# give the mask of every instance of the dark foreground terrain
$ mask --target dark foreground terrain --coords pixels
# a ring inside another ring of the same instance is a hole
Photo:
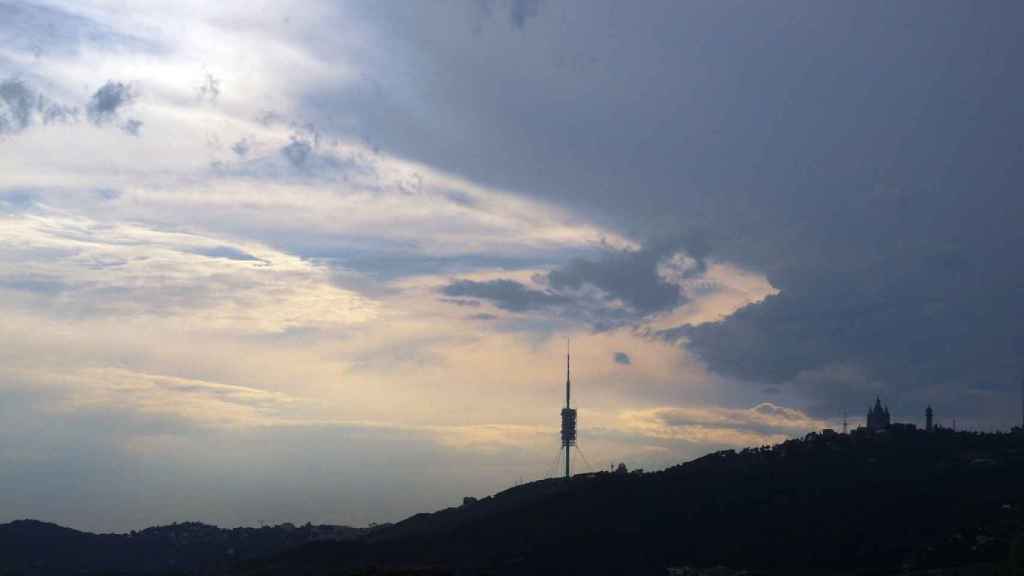
[[[0,525],[0,575],[127,574],[167,574],[220,573],[236,568],[241,561],[268,557],[309,543],[327,540],[338,541],[360,537],[370,530],[337,526],[295,526],[288,524],[258,528],[223,529],[198,523],[182,523],[152,528],[127,534],[92,534],[38,521],[22,520]]]
[[[129,535],[88,535],[48,525],[27,535],[18,523],[0,527],[0,574],[96,573],[227,572],[243,575],[402,573],[441,574],[836,574],[948,574],[971,575],[1024,574],[1024,435],[926,432],[897,427],[881,434],[814,434],[773,447],[721,452],[656,473],[636,474],[601,473],[576,477],[570,482],[547,480],[519,486],[463,506],[415,516],[394,525],[363,531],[347,528],[332,536],[252,537],[244,547],[222,534],[189,547],[178,539],[141,538]],[[112,560],[104,564],[93,563],[92,546],[105,550]]]

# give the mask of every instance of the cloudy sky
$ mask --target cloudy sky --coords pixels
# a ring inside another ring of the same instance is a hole
[[[1019,383],[1024,370],[1024,154],[1023,5],[1016,2],[647,2],[520,0],[405,2],[11,2],[0,4],[0,522],[28,516],[90,530],[124,530],[193,519],[227,526],[306,521],[360,525],[391,521],[556,473],[566,337],[572,337],[575,404],[580,412],[580,471],[607,468],[612,461],[655,470],[717,449],[766,444],[839,424],[844,408],[858,424],[869,402],[881,394],[897,420],[920,423],[929,403],[940,423],[990,430],[1019,422]]]

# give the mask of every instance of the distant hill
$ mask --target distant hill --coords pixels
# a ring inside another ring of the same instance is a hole
[[[178,574],[219,573],[236,566],[241,561],[270,556],[307,543],[319,541],[339,541],[363,536],[367,529],[332,526],[296,526],[286,524],[269,527],[225,529],[198,523],[183,523],[151,528],[127,534],[93,534],[33,520],[21,520],[0,525],[0,575],[127,574]]]
[[[0,574],[117,573],[230,573],[240,576],[272,576],[290,574],[521,574],[838,575],[884,575],[893,574],[981,576],[1024,574],[1024,435],[941,431],[925,432],[897,426],[883,433],[813,434],[775,446],[717,453],[655,473],[601,473],[529,483],[459,507],[411,517],[399,523],[370,530],[312,526],[225,530],[199,524],[179,524],[126,535],[92,535],[36,522],[17,522],[0,527]],[[1020,572],[1008,572],[1011,562]]]
[[[772,447],[720,452],[660,472],[643,474],[602,473],[575,477],[569,482],[553,479],[523,485],[464,506],[416,516],[354,541],[306,545],[264,562],[249,564],[242,572],[247,575],[381,573],[538,574],[670,574],[778,574],[957,574],[929,570],[960,567],[959,574],[1004,574],[1013,540],[1024,530],[1024,435],[926,432],[898,426],[879,434],[814,434]]]

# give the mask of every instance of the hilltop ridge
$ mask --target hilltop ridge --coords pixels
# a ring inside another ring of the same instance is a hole
[[[310,545],[286,553],[270,562],[248,568],[247,574],[283,574],[295,569],[315,573],[356,573],[369,567],[382,570],[424,569],[474,574],[577,573],[666,574],[669,567],[707,567],[723,565],[764,574],[897,574],[907,570],[978,564],[996,566],[1005,563],[1011,542],[1024,526],[1024,497],[1019,489],[1024,476],[1024,437],[1014,434],[984,434],[943,430],[928,432],[896,426],[882,433],[854,432],[848,435],[825,432],[771,446],[717,452],[661,471],[639,474],[595,473],[566,482],[556,478],[519,486],[467,505],[415,516],[352,542]]]
[[[1018,562],[1023,561],[1024,505],[1024,435],[921,430],[895,425],[883,432],[815,433],[776,445],[717,452],[664,470],[645,473],[596,473],[527,483],[456,507],[415,515],[395,524],[368,529],[341,529],[331,538],[314,537],[321,526],[225,530],[194,523],[141,531],[133,535],[92,535],[50,525],[17,522],[0,527],[0,574],[57,574],[59,567],[30,563],[31,550],[71,550],[60,557],[82,559],[76,572],[95,573],[116,568],[121,573],[232,573],[237,575],[403,573],[446,574],[622,574],[699,574],[710,567],[725,566],[723,573],[824,575],[946,573],[942,570],[969,567],[976,576],[1003,574],[1016,545]],[[83,563],[94,556],[74,556],[84,542],[97,550],[112,550],[122,554],[117,564]],[[19,565],[10,563],[11,533],[26,538]]]
[[[225,529],[197,522],[176,523],[127,533],[94,534],[35,520],[17,520],[0,526],[0,575],[101,574],[186,574],[222,572],[242,561],[265,557],[311,542],[328,540],[337,541],[359,537],[370,529],[326,525],[303,525],[282,524],[257,528],[241,528]]]

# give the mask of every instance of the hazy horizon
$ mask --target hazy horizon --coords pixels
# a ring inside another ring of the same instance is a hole
[[[66,1],[0,2],[0,523],[30,517],[85,530],[120,532],[184,520],[231,526],[390,522],[557,474],[566,338],[570,338],[580,446],[592,467],[663,468],[716,450],[772,443],[840,424],[844,410],[855,427],[878,395],[897,421],[921,424],[929,404],[940,424],[980,430],[1006,429],[1021,422],[1024,213],[1020,2],[644,2],[523,0],[260,3]]]

